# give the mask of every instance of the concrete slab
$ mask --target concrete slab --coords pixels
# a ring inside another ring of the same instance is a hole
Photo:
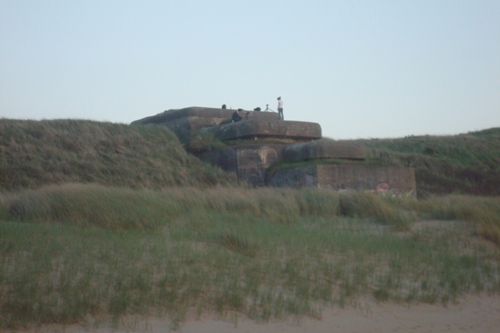
[[[349,190],[377,192],[416,196],[416,186],[414,169],[396,166],[368,165],[361,164],[316,164],[293,167],[277,170],[266,176],[266,181],[268,186],[279,187],[290,187],[294,188],[309,187],[325,188],[335,190],[340,192]]]
[[[284,152],[284,159],[287,161],[298,161],[315,159],[328,158],[348,159],[355,160],[361,160],[365,159],[367,154],[365,146],[350,143],[346,143],[335,141],[331,139],[321,139],[314,141],[287,145]]]
[[[153,116],[146,117],[132,122],[131,124],[134,125],[163,124],[167,122],[183,118],[193,117],[202,118],[215,118],[227,120],[230,120],[235,109],[225,109],[201,107],[189,107],[185,108],[168,110]],[[274,112],[260,112],[247,110],[243,110],[245,119],[270,120],[278,120],[279,118],[278,113]]]
[[[297,140],[315,140],[321,138],[321,128],[319,124],[310,122],[284,121],[279,120],[275,121],[266,121],[250,119],[234,123],[205,128],[201,130],[210,133],[220,140],[248,139],[263,138],[287,138]]]

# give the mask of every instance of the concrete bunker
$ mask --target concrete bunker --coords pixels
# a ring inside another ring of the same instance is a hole
[[[284,120],[280,120],[277,112],[243,111],[243,120],[232,124],[231,119],[234,109],[191,107],[183,109],[171,110],[149,117],[134,121],[132,125],[142,125],[165,126],[174,132],[182,143],[187,143],[196,135],[209,135],[223,143],[222,147],[209,151],[195,152],[200,159],[218,166],[226,171],[235,173],[239,179],[255,186],[290,187],[296,188],[307,187],[324,188],[342,192],[350,190],[412,195],[416,196],[416,186],[414,169],[393,165],[386,165],[372,160],[368,161],[365,146],[322,138],[321,127],[318,123]]]

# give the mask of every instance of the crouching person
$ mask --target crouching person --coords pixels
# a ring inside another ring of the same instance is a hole
[[[239,109],[233,113],[232,117],[232,121],[233,123],[241,121],[243,118],[243,114],[242,109]]]

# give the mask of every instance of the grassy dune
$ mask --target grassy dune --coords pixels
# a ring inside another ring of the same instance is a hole
[[[415,168],[416,179],[418,187],[418,196],[423,197],[434,194],[461,194],[484,195],[500,195],[500,127],[486,130],[451,136],[411,136],[403,138],[391,139],[354,140],[357,142],[366,145],[370,153],[370,157]]]
[[[98,183],[110,186],[124,186],[134,188],[160,189],[169,186],[191,186],[202,187],[237,183],[235,177],[199,161],[187,152],[172,132],[163,127],[151,126],[135,126],[79,120],[29,121],[0,119],[0,190],[13,190],[38,187],[49,184],[60,184],[69,182],[86,183]],[[353,140],[358,144],[364,144],[368,149],[370,159],[383,163],[398,164],[415,168],[419,198],[435,194],[500,195],[500,127],[487,130],[452,136],[412,136],[396,139]],[[204,136],[197,136],[185,147],[192,152],[220,147],[221,143]]]
[[[99,183],[103,185],[158,189],[169,186],[194,186],[201,187],[236,183],[235,177],[209,165],[202,163],[191,155],[187,154],[175,135],[164,127],[131,126],[118,124],[76,120],[31,121],[0,119],[0,148],[1,152],[0,163],[0,190],[15,190],[25,188],[35,188],[49,184],[60,184],[69,182],[88,183]]]
[[[452,137],[413,137],[396,140],[365,140],[371,155],[387,161],[413,165],[416,169],[420,200],[358,193],[340,195],[332,191],[317,190],[249,189],[237,183],[235,177],[203,163],[187,153],[171,132],[164,128],[66,120],[36,122],[0,119],[0,330],[49,323],[81,323],[89,326],[118,321],[128,315],[167,316],[175,329],[187,315],[218,314],[225,316],[245,315],[260,321],[291,316],[320,316],[323,308],[333,306],[355,306],[361,298],[369,297],[378,301],[448,303],[468,293],[500,294],[500,198],[492,187],[498,180],[499,129]],[[465,195],[472,193],[489,196]]]

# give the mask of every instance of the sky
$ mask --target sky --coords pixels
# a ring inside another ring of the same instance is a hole
[[[494,0],[282,0],[70,0],[0,0],[0,118],[23,119],[86,119],[124,124],[168,110],[194,106],[219,108],[223,103],[230,107],[251,110],[257,107],[276,109],[278,95],[284,100],[284,119],[320,123],[324,137],[335,139],[397,138],[414,135],[453,135],[500,126],[500,0]]]

